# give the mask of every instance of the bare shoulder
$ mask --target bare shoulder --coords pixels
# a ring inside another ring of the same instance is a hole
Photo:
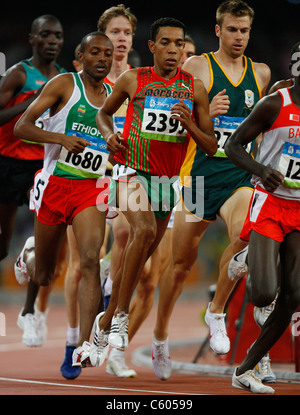
[[[264,63],[261,63],[253,62],[253,66],[258,82],[260,88],[262,92],[262,95],[265,95],[267,89],[271,78],[271,71],[268,65]]]
[[[187,59],[182,68],[184,70],[187,72],[191,73],[193,75],[197,78],[201,79],[203,75],[203,72],[208,70],[209,68],[208,62],[206,57],[204,56],[206,55],[202,55],[198,56],[193,56]]]
[[[274,83],[271,87],[268,92],[268,94],[271,94],[279,90],[280,89],[290,87],[292,84],[292,79],[287,79],[289,80],[281,80]]]

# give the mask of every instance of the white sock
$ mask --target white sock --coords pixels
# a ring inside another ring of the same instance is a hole
[[[71,328],[68,324],[67,335],[67,345],[76,345],[79,337],[79,326],[74,328]]]
[[[153,343],[158,346],[162,344],[163,344],[168,341],[168,337],[164,340],[157,340],[154,334],[153,335]]]
[[[115,348],[111,348],[110,357],[114,358],[115,357],[123,357],[124,360],[125,355],[125,351],[122,351]]]

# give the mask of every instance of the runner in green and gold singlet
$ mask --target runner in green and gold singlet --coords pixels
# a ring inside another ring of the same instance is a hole
[[[226,92],[230,99],[230,104],[228,112],[224,115],[219,115],[213,119],[215,132],[218,142],[218,150],[214,157],[208,157],[200,148],[195,146],[193,142],[190,143],[187,156],[181,172],[181,176],[191,176],[191,187],[183,187],[183,197],[185,202],[185,206],[193,213],[193,206],[190,210],[189,202],[193,199],[190,194],[195,192],[195,185],[197,176],[204,176],[204,220],[211,221],[216,219],[217,213],[222,205],[235,190],[242,187],[253,187],[250,182],[251,175],[236,167],[227,157],[224,151],[224,147],[228,139],[235,130],[250,113],[261,96],[260,88],[258,84],[251,59],[244,56],[244,71],[242,76],[237,85],[233,83],[215,57],[213,52],[205,55],[208,61],[210,73],[210,84],[208,90],[210,103],[216,94],[225,88]],[[252,151],[254,143],[247,149],[248,153]]]

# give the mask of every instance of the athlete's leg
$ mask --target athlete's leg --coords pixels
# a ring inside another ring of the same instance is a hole
[[[136,293],[131,301],[129,315],[130,313],[130,320],[128,336],[130,341],[148,315],[152,307],[155,293],[158,283],[163,277],[168,265],[170,259],[172,242],[172,228],[167,229],[160,243],[147,262],[142,275],[137,285]],[[148,264],[150,269],[146,269]]]
[[[293,314],[300,304],[300,254],[299,250],[300,238],[300,234],[297,230],[286,236],[280,248],[280,263],[281,276],[280,291],[274,309],[262,327],[260,335],[242,363],[237,370],[237,375],[243,374],[246,370],[251,370],[271,348],[281,336],[289,325]],[[249,249],[251,243],[259,244],[261,251],[266,254],[261,258],[262,262],[254,261],[249,258],[249,270],[252,286],[257,285],[262,287],[266,273],[273,272],[273,284],[266,280],[266,291],[269,295],[265,298],[265,302],[270,300],[270,294],[278,282],[277,273],[273,271],[277,268],[277,255],[279,243],[274,241],[273,245],[269,238],[258,236],[252,230],[251,235],[254,234],[249,243]],[[261,302],[261,297],[259,293],[257,299],[253,293],[253,301]],[[254,270],[259,272],[259,278],[254,277]],[[266,268],[270,265],[270,269]]]
[[[74,329],[79,327],[79,316],[78,295],[79,285],[81,277],[80,263],[80,259],[78,249],[77,242],[75,238],[72,226],[68,226],[67,233],[68,242],[70,255],[69,256],[69,262],[67,271],[65,276],[64,285],[64,289],[66,306],[66,310],[68,322],[69,327]]]
[[[227,226],[230,243],[224,252],[221,258],[219,268],[219,274],[216,291],[212,302],[210,306],[210,311],[213,313],[224,313],[224,308],[231,292],[235,285],[235,283],[228,278],[228,267],[230,260],[234,254],[238,252],[246,246],[246,242],[242,241],[239,236],[245,221],[250,201],[252,194],[252,190],[245,188],[241,188],[234,193],[223,205],[220,210],[220,216],[225,222]]]
[[[73,220],[72,225],[79,252],[80,260],[81,278],[79,288],[78,296],[80,312],[80,333],[77,345],[81,345],[84,341],[89,341],[90,335],[95,318],[97,314],[101,298],[100,268],[99,259],[100,251],[105,235],[105,214],[99,211],[96,206],[91,206],[78,213]]]
[[[168,335],[168,327],[172,312],[177,299],[182,291],[184,282],[197,258],[199,244],[210,222],[200,221],[191,221],[186,219],[193,216],[183,208],[176,210],[175,215],[173,231],[172,258],[164,277],[160,282],[159,299],[158,309],[156,323],[154,330],[154,335],[157,340],[165,340]]]

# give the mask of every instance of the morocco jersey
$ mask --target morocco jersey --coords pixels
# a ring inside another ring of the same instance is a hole
[[[179,121],[172,118],[171,108],[182,99],[193,113],[194,95],[194,79],[192,75],[178,68],[176,75],[171,80],[166,80],[155,73],[153,67],[143,67],[138,69],[137,78],[137,89],[128,106],[123,134],[127,148],[119,152],[114,156],[116,161],[133,169],[155,176],[162,176],[173,177],[179,175],[180,169],[185,157],[189,139],[187,132],[181,125]]]

